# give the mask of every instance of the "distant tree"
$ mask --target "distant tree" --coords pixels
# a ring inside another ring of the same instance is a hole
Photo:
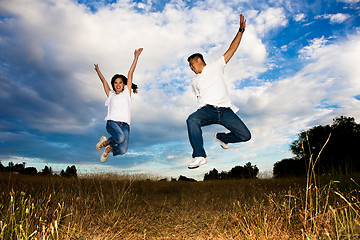
[[[335,118],[332,125],[321,126],[316,126],[306,131],[299,133],[299,138],[290,145],[291,150],[295,156],[292,160],[299,160],[304,163],[309,164],[310,159],[314,160],[318,157],[321,150],[324,147],[322,152],[315,167],[316,171],[321,174],[343,173],[360,172],[360,153],[359,149],[360,143],[360,124],[356,123],[354,118],[342,116],[341,117]],[[303,166],[295,161],[290,163],[286,158],[287,164],[292,163],[296,166]],[[331,136],[325,148],[324,145],[331,133]],[[280,169],[278,161],[278,165],[275,169]],[[299,170],[304,171],[301,167]]]
[[[7,169],[10,173],[11,172],[13,167],[14,167],[14,163],[13,162],[9,162],[8,165]]]
[[[236,179],[251,178],[255,178],[259,171],[257,167],[256,166],[252,166],[250,162],[247,162],[243,167],[241,166],[236,166],[229,171],[228,176],[231,179]]]
[[[359,149],[360,145],[360,124],[356,123],[354,118],[346,117],[343,116],[335,119],[332,125],[332,133],[326,153],[324,157],[326,161],[324,168],[325,172],[332,172],[334,168],[336,171],[340,171],[344,173],[356,172],[360,172],[360,153]],[[324,162],[321,163],[323,166]]]
[[[38,172],[36,168],[34,167],[26,167],[23,172],[23,174],[32,175],[36,175]]]
[[[219,180],[232,179],[242,179],[247,178],[245,179],[252,178],[256,178],[259,171],[259,170],[256,165],[251,165],[250,161],[243,166],[236,166],[229,171],[230,172],[223,171],[219,174],[217,170],[215,168],[207,173],[206,173],[204,177],[204,181],[209,180],[214,180],[221,179]]]
[[[20,163],[16,164],[11,168],[12,173],[13,172],[22,173],[24,173],[25,165]]]
[[[244,171],[244,167],[240,166],[236,166],[234,167],[228,172],[227,177],[229,179],[239,179],[244,178],[243,175]]]
[[[72,177],[77,177],[77,170],[75,166],[76,165],[72,165],[69,170],[68,172],[68,168],[66,172]]]
[[[6,171],[5,170],[5,168],[1,162],[0,160],[0,172]]]
[[[43,174],[41,175],[50,176],[54,173],[53,172],[51,166],[50,168],[47,166],[45,166],[41,173]]]
[[[230,178],[229,177],[229,173],[227,171],[223,171],[218,175],[220,175],[220,179],[223,180]]]
[[[209,173],[205,173],[204,180],[204,181],[209,180],[216,180],[220,179],[220,176],[217,170],[214,167],[214,169],[209,171]]]
[[[275,163],[273,167],[273,173],[274,177],[278,178],[283,177],[298,177],[305,176],[306,174],[306,166],[304,161],[299,159],[293,158],[289,158],[281,160]]]
[[[178,179],[178,181],[185,181],[196,182],[196,180],[191,178],[188,178],[184,176],[180,175]]]
[[[244,173],[245,178],[256,178],[259,172],[259,170],[257,166],[255,165],[251,165],[251,163],[249,162],[244,165],[245,175]]]
[[[77,170],[75,166],[76,165],[72,165],[71,167],[68,166],[65,171],[63,170],[61,171],[60,176],[65,177],[77,177]]]

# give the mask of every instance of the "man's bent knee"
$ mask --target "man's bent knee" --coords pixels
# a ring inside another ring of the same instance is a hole
[[[194,124],[198,124],[200,122],[198,118],[197,118],[192,114],[187,118],[186,122],[188,126]]]
[[[249,141],[251,138],[251,134],[249,131],[248,134],[244,135],[244,141]]]

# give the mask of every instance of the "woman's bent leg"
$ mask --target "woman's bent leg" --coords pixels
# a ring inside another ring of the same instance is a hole
[[[125,141],[125,137],[126,137],[122,129],[121,128],[121,122],[117,122],[110,120],[107,121],[106,129],[111,136],[111,137],[108,138],[109,144],[113,149],[113,155],[120,155],[117,153],[121,150],[119,150],[121,144]]]
[[[121,144],[120,143],[118,148],[115,154],[114,152],[114,155],[122,155],[126,153],[128,149],[129,139],[130,130],[130,126],[128,124],[124,123],[123,124],[121,127],[122,131],[124,134],[124,140]]]

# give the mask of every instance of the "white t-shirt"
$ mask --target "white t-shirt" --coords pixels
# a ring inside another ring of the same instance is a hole
[[[131,104],[131,99],[130,92],[127,86],[124,86],[124,90],[121,93],[117,94],[112,90],[110,90],[109,95],[104,105],[108,107],[108,113],[105,119],[105,121],[110,120],[124,122],[128,123],[130,126]]]
[[[192,87],[194,91],[197,98],[199,104],[198,109],[208,104],[219,107],[229,107],[235,112],[239,109],[234,105],[231,102],[230,96],[225,82],[224,75],[224,69],[226,65],[225,61],[223,56],[214,62],[206,65],[203,69],[201,73],[195,75],[192,81]]]

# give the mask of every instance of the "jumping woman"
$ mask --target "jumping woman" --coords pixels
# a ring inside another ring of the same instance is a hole
[[[109,109],[105,119],[107,132],[112,136],[107,139],[104,135],[101,137],[99,142],[95,145],[98,151],[105,147],[104,151],[100,158],[100,162],[105,162],[110,152],[113,152],[113,156],[125,154],[128,148],[130,127],[131,103],[131,89],[135,93],[137,93],[137,85],[133,83],[133,74],[139,57],[143,49],[142,47],[134,51],[134,59],[128,73],[127,79],[124,75],[116,74],[112,77],[111,81],[112,91],[110,88],[106,80],[99,69],[98,64],[94,64],[97,73],[103,85],[107,98],[105,105]]]

